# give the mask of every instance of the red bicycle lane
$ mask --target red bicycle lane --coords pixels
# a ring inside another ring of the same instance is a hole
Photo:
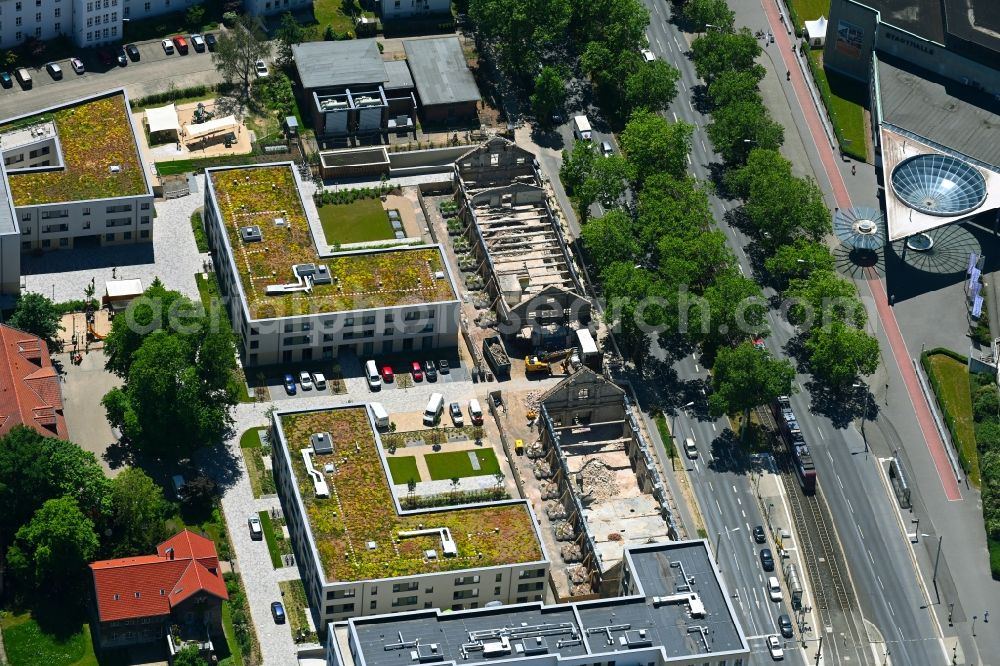
[[[942,440],[922,393],[921,388],[883,283],[880,278],[869,278],[864,282],[875,305],[879,321],[885,333],[917,418],[917,422],[934,464],[945,495],[950,502],[962,500],[960,489]],[[793,45],[774,3],[767,0],[760,0],[775,38],[781,60],[789,74],[793,92],[808,126],[809,134],[816,146],[823,169],[832,188],[837,208],[850,208],[852,202],[832,149],[824,149],[829,142],[822,122],[797,62]]]

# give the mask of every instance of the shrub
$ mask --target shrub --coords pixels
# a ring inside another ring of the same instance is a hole
[[[1000,420],[994,417],[978,423],[976,427],[976,438],[978,450],[982,453],[990,451],[1000,452]]]
[[[84,300],[73,300],[54,304],[54,307],[59,314],[65,314],[73,312],[82,312],[87,310],[88,302]],[[90,308],[95,310],[101,307],[97,299],[91,299],[89,302]]]
[[[988,419],[996,419],[1000,414],[1000,396],[995,385],[978,387],[973,398],[973,415],[976,422],[982,422]]]

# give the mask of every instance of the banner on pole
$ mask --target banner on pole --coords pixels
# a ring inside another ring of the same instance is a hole
[[[976,296],[974,301],[973,306],[972,316],[978,319],[981,315],[984,301],[982,296]]]
[[[981,274],[978,268],[973,267],[972,271],[970,275],[969,289],[971,290],[974,284],[978,282]]]
[[[970,253],[969,263],[967,269],[967,275],[971,274],[973,269],[977,263],[977,256],[975,252]]]

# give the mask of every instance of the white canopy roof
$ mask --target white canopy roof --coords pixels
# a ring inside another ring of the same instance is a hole
[[[175,106],[173,103],[163,107],[147,109],[145,113],[150,132],[151,133],[166,131],[172,131],[179,132],[180,126]]]
[[[108,298],[136,297],[142,295],[143,291],[141,280],[137,279],[130,279],[126,280],[106,281],[106,290]]]
[[[807,36],[810,41],[817,39],[825,40],[825,36],[827,31],[828,20],[822,15],[819,19],[812,21],[804,21],[805,25]]]
[[[188,138],[195,138],[223,130],[228,129],[235,128],[238,123],[235,116],[231,115],[223,118],[218,118],[199,124],[190,124],[185,126],[185,130]]]

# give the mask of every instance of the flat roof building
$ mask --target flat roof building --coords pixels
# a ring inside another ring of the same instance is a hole
[[[440,245],[417,245],[340,251],[339,246],[327,242],[312,196],[312,184],[303,184],[291,162],[243,167],[206,169],[204,223],[225,304],[230,313],[244,364],[252,365],[331,359],[345,351],[367,356],[419,349],[427,350],[457,345],[458,291]]]
[[[435,38],[407,40],[402,43],[412,75],[420,105],[420,113],[425,122],[434,123],[474,119],[478,117],[478,105],[481,98],[476,82],[469,69],[460,42],[456,36]]]
[[[382,444],[369,408],[365,405],[274,412],[271,427],[275,479],[316,626],[324,629],[328,623],[353,617],[427,608],[474,609],[490,602],[535,601],[543,598],[549,562],[536,529],[535,516],[525,500],[506,500],[441,508],[404,510],[395,490]]]
[[[742,665],[749,659],[750,648],[705,540],[631,546],[624,551],[624,571],[617,597],[559,605],[525,604],[452,613],[433,610],[350,619],[327,632],[327,663],[333,666],[409,666],[428,662],[512,664],[530,663],[588,666],[612,663],[671,666]]]

